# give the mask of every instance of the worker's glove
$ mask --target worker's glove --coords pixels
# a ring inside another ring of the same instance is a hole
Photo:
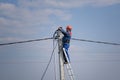
[[[63,27],[59,27],[58,30],[61,30],[62,28]]]

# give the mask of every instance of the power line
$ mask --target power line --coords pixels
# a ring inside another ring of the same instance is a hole
[[[120,43],[115,43],[109,42],[97,41],[90,40],[80,39],[72,38],[72,40],[81,41],[88,42],[97,43],[104,44],[113,45],[120,46]]]
[[[57,76],[56,63],[56,55],[54,53],[54,71],[55,75],[54,73],[55,77],[54,76],[55,80],[57,80]],[[57,43],[56,46],[55,45],[55,38],[56,30],[54,34],[53,35],[53,50],[54,48],[55,47],[57,46]]]
[[[29,40],[16,42],[5,43],[1,43],[0,46],[11,45],[15,44],[26,43],[31,42],[40,41],[52,39],[53,38],[42,38],[44,39],[39,39]]]
[[[1,62],[0,60],[0,64],[32,64],[30,63],[34,64],[39,63],[44,63],[45,64],[49,62],[36,61],[5,61]]]
[[[43,80],[44,77],[47,71],[52,59],[55,49],[57,45],[57,42],[53,49],[52,54],[51,53],[50,59],[44,72],[41,78],[41,80]]]
[[[10,45],[24,43],[33,42],[37,41],[41,41],[46,40],[53,39],[52,36],[51,38],[47,38],[39,39],[30,40],[22,41],[15,42],[5,43],[1,43],[0,46]],[[110,42],[98,41],[90,40],[82,39],[72,38],[72,40],[79,41],[89,42],[96,43],[104,44],[113,45],[120,46],[120,43],[114,43]]]

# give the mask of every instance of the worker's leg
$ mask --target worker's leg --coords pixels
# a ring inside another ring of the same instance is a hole
[[[68,62],[70,62],[70,59],[68,51],[69,45],[70,44],[64,44],[63,47],[64,54],[67,61]]]
[[[69,56],[68,49],[62,48],[64,49],[64,53],[68,63],[69,61],[70,63],[70,57]]]
[[[67,56],[66,53],[66,51],[64,47],[63,49],[63,58],[65,63],[68,63],[68,60],[66,56]]]

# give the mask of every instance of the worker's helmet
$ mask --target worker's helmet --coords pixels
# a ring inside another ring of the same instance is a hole
[[[72,26],[68,25],[66,28],[66,30],[70,30],[71,31],[72,30]]]

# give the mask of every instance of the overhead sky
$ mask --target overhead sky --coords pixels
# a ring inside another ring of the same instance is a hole
[[[71,25],[73,28],[72,33],[72,37],[75,38],[93,40],[98,41],[102,41],[120,43],[120,36],[119,38],[120,30],[120,0],[0,0],[0,43],[4,43],[24,40],[44,38],[48,37],[52,37],[53,34],[58,27],[62,26],[64,30],[67,25]],[[70,54],[72,67],[75,75],[75,79],[78,80],[120,80],[120,46],[116,46],[101,44],[92,43],[76,41],[71,40],[71,44],[69,52]],[[40,80],[44,70],[50,57],[52,50],[52,40],[47,40],[49,41],[43,41],[30,43],[20,44],[5,46],[0,46],[0,80]],[[53,62],[51,64],[46,75],[45,76],[44,80],[54,80]],[[56,56],[56,65],[58,65],[57,54],[57,47],[55,52]],[[58,71],[57,69],[57,80],[59,78]],[[67,72],[66,75],[67,77]]]

